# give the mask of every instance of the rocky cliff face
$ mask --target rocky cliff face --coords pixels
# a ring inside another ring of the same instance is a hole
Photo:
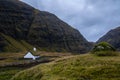
[[[118,50],[120,50],[120,27],[118,27],[115,29],[110,30],[107,34],[100,38],[97,42],[104,42],[102,41],[107,42],[109,43],[113,46]]]
[[[0,51],[5,51],[7,45],[7,50],[8,48],[8,43],[10,48],[14,43],[12,45],[11,39],[13,39],[17,41],[18,42],[22,40],[30,44],[31,45],[35,46],[42,50],[55,51],[63,51],[76,52],[83,53],[89,51],[91,47],[91,44],[81,35],[79,31],[73,28],[69,25],[62,21],[53,14],[50,14],[52,13],[37,10],[30,6],[24,3],[17,0],[0,0]],[[14,47],[15,48],[16,48],[15,44]]]

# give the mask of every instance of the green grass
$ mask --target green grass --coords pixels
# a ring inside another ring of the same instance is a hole
[[[0,80],[11,80],[9,79],[13,77],[11,76],[13,76],[20,71],[24,70],[22,68],[12,67],[6,67],[4,68],[0,68]]]
[[[65,57],[61,59],[59,59],[53,62],[39,65],[35,67],[31,68],[27,70],[22,71],[16,74],[11,80],[120,80],[120,56],[99,57],[91,54],[87,54],[83,55],[79,55],[75,56]]]
[[[9,52],[16,52],[25,51],[26,49],[23,45],[16,40],[9,36],[2,34],[1,35],[3,36],[7,43],[7,46],[4,47],[4,51]]]
[[[97,51],[95,52],[90,52],[93,54],[97,56],[118,56],[119,53],[114,51]]]
[[[6,42],[6,46],[4,48],[4,52],[19,52],[28,51],[32,51],[32,50],[34,46],[33,46],[25,41],[23,40],[17,40],[11,37],[4,34],[0,33],[1,36],[3,36]]]
[[[20,41],[23,46],[26,47],[27,50],[30,51],[28,50],[33,50],[33,46],[25,41],[23,40]]]
[[[23,40],[20,41],[20,42],[26,49],[26,51],[32,52],[33,55],[37,55],[35,54],[37,53],[41,50],[38,49],[38,47],[36,52],[34,51],[33,50],[34,46],[30,44]]]

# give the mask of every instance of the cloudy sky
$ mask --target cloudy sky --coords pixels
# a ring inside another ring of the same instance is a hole
[[[115,28],[116,27],[120,26],[120,0],[21,0],[29,4],[38,9],[43,11],[47,11],[53,13],[59,17],[59,18],[63,20],[69,24],[73,27],[79,30],[88,41],[95,41],[97,40],[107,32],[111,29]]]

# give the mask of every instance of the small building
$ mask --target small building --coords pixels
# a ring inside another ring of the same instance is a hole
[[[31,52],[27,52],[27,54],[23,57],[26,59],[31,59],[35,60],[41,56],[34,56]]]

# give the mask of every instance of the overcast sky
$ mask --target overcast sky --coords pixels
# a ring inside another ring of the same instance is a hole
[[[52,13],[56,15],[61,19],[68,23],[69,24],[73,27],[79,30],[88,41],[95,41],[97,40],[107,32],[111,29],[115,28],[119,26],[120,26],[120,0],[21,0],[29,4],[38,9],[43,11],[47,11]]]

